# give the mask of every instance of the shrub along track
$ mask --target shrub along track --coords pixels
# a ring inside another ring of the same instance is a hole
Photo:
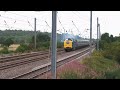
[[[48,51],[42,51],[40,52],[30,53],[19,55],[12,56],[6,57],[2,58],[4,57],[0,58],[0,70],[2,70],[10,68],[21,65],[33,62],[40,60],[46,59],[46,58],[50,57],[50,52]],[[58,49],[57,52],[57,54],[63,54],[61,53],[66,52],[62,49]]]
[[[32,79],[44,74],[50,71],[51,69],[51,62],[48,63],[43,65],[42,65],[38,67],[34,68],[30,71],[23,73],[20,75],[14,76],[16,77],[12,77],[9,79]],[[66,63],[70,62],[70,61],[75,59],[87,53],[89,53],[89,47],[82,49],[81,52],[78,52],[73,54],[66,57],[64,57],[60,59],[57,60],[57,67],[58,67],[65,64]]]

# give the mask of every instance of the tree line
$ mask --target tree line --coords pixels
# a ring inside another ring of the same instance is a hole
[[[103,56],[106,58],[115,60],[119,62],[120,64],[120,59],[119,55],[120,53],[120,36],[116,36],[114,37],[113,35],[109,35],[109,33],[104,33],[105,34],[102,34],[100,42],[99,40],[100,46],[100,51],[103,51]]]

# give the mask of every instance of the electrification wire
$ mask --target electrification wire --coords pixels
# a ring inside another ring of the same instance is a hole
[[[9,28],[10,28],[6,21],[4,20],[5,25]]]
[[[45,21],[45,22],[50,29],[51,29],[50,25],[46,22],[48,21]]]
[[[8,27],[9,29],[9,26],[6,21],[5,19],[4,21],[6,26],[7,24]],[[33,27],[29,21],[26,23],[29,23],[29,27],[30,25],[33,29]],[[17,22],[15,18],[14,21],[15,19],[14,24]],[[6,17],[6,18],[13,19],[13,18]],[[2,15],[2,17],[3,17],[3,16]]]
[[[0,14],[1,17],[10,19],[15,20],[14,23],[14,24],[18,21],[15,21],[19,19],[15,19],[10,17],[1,16]],[[18,20],[29,24],[29,27],[30,25],[33,29],[33,27],[30,22],[31,21],[26,20],[28,21]],[[4,21],[8,27],[9,29],[8,23],[7,25],[6,21]],[[38,24],[36,25],[40,25],[40,26],[42,25]]]
[[[26,20],[26,21],[22,19],[17,19],[13,18],[0,15],[1,17],[9,19],[16,20],[17,22],[17,20],[22,22],[26,22],[25,23],[29,21],[30,20]],[[39,25],[41,24],[36,24]],[[43,21],[42,19],[41,21]],[[37,18],[37,20],[38,20],[38,19]],[[33,22],[33,24],[34,24],[34,23]]]
[[[79,34],[79,31],[81,36],[81,33],[73,21],[72,22],[74,26],[75,26],[78,31]]]
[[[25,15],[18,14],[11,12],[7,12],[13,14],[24,17],[31,19],[32,19],[36,18],[32,16],[30,17],[29,17]],[[35,19],[39,21],[43,21],[45,20],[37,19],[39,18]],[[41,12],[41,11],[40,10],[40,12]]]
[[[6,24],[4,24],[6,28],[11,29],[13,28],[18,29],[18,26],[17,28],[13,26],[16,22],[16,20],[15,20],[13,25],[12,26],[8,25],[6,20],[4,20],[4,23]],[[1,25],[3,25],[2,23]],[[19,27],[19,29],[20,29],[20,28]]]
[[[74,14],[80,18],[81,18],[81,17],[77,15],[77,14],[72,11]],[[74,23],[73,21],[74,26],[77,28],[78,32],[79,30],[75,24]],[[81,32],[80,35],[82,36]],[[82,18],[81,20],[83,20]],[[83,32],[84,34],[84,31]]]
[[[61,25],[64,31],[65,34],[65,30],[67,32],[63,26],[59,18],[60,17],[57,17],[59,22]]]
[[[29,21],[28,20],[29,26],[31,26],[33,29],[33,27]]]
[[[7,28],[10,29],[14,28],[18,30],[23,30],[21,28],[15,27],[8,27],[10,28],[6,27],[6,24],[5,26],[3,25],[1,26],[0,27],[6,28],[5,29]]]
[[[18,14],[11,12],[7,12],[13,14],[24,17],[32,19],[34,19],[34,17],[30,17],[23,15]]]
[[[28,25],[31,26],[33,29],[33,27],[30,21],[28,20],[26,21],[15,19],[8,17],[6,17],[2,16],[2,17],[15,20],[14,24],[15,23],[18,21],[16,20],[26,23],[30,24]],[[37,25],[44,26],[40,24],[39,24],[35,24]]]
[[[9,17],[1,16],[1,17],[14,20],[18,21],[16,20],[23,22],[28,22],[28,20],[26,21],[18,19],[11,18]]]
[[[82,19],[85,23],[88,23],[86,21]],[[76,16],[80,18],[78,15]],[[74,12],[73,13],[76,15]],[[79,23],[81,22],[76,22]],[[66,25],[68,25],[67,23]],[[73,21],[73,20],[72,19],[72,21]],[[86,25],[87,25],[88,24],[86,24]],[[75,24],[75,26],[76,26],[76,25]],[[78,31],[78,28],[77,29]]]
[[[63,28],[65,30],[59,18],[58,16],[58,18],[59,22]],[[71,29],[71,33],[74,35],[72,31]],[[79,30],[76,26],[75,24],[75,26],[77,29],[78,30]]]
[[[80,18],[84,18],[77,15],[77,14],[72,11],[74,15],[78,17],[79,18],[81,22],[83,22],[87,24],[90,22],[86,22],[89,20],[85,19],[87,20],[83,19]],[[81,20],[82,20],[83,21],[81,21]],[[76,22],[77,22],[77,21],[76,20]],[[79,21],[79,23],[80,23],[80,22]]]
[[[84,18],[78,15],[74,12],[72,11],[77,17],[82,18]],[[83,19],[80,20],[89,20],[85,18]]]

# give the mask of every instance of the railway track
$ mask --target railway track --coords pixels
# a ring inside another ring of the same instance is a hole
[[[3,57],[0,58],[0,63],[2,63],[7,62],[13,60],[11,61],[16,60],[23,59],[29,57],[38,56],[39,55],[48,54],[49,52],[47,49],[46,51],[42,51],[29,53],[18,55],[11,56]],[[59,48],[57,51],[62,51],[64,50]]]
[[[38,67],[34,68],[30,71],[23,73],[20,75],[15,76],[8,79],[33,79],[48,72],[51,70],[51,62],[46,64],[45,64]],[[88,48],[84,50],[83,50],[80,52],[78,52],[69,56],[62,58],[58,60],[57,61],[57,67],[58,67],[65,64],[66,63],[72,61],[70,60],[74,60],[74,59],[79,57],[89,52],[89,48]]]
[[[0,64],[0,70],[2,70],[10,68],[21,65],[33,62],[40,60],[43,60],[50,57],[50,55],[48,51],[44,51],[46,52],[41,52],[30,54],[25,55],[17,56],[14,57],[14,56],[9,59],[8,57],[2,60],[0,60],[1,61]],[[65,51],[62,49],[60,49],[56,52],[59,54],[63,53]]]

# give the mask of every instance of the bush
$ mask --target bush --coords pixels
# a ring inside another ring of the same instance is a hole
[[[120,63],[120,55],[119,57],[120,51],[120,42],[114,42],[112,46],[112,50],[111,53],[112,51],[111,55],[112,54],[114,59],[119,62],[117,63]]]
[[[16,52],[22,52],[22,53],[30,49],[29,48],[27,45],[23,44],[21,44],[16,50]]]
[[[117,68],[118,65],[116,61],[105,58],[102,56],[95,56],[95,55],[94,53],[91,57],[87,58],[84,60],[83,59],[83,64],[87,65],[89,67],[93,70],[97,72],[98,73],[103,73],[107,71],[107,70],[111,70],[112,69]]]
[[[44,48],[49,49],[50,43],[49,41],[45,42],[41,42],[37,43],[37,48]]]
[[[113,59],[119,62],[120,64],[120,59],[119,55],[120,51],[120,42],[113,42],[110,44],[106,44],[106,49],[104,49],[103,54],[104,57],[109,59]]]
[[[8,46],[8,47],[15,42],[10,38],[6,39],[3,43],[3,45]]]
[[[57,48],[63,48],[63,42],[57,42]]]
[[[8,54],[9,52],[7,47],[4,47],[0,52],[0,53],[4,54]]]
[[[92,54],[92,56],[96,56],[103,57],[103,53],[102,55],[103,51],[99,50],[101,51],[97,51],[95,50]]]
[[[120,69],[117,69],[117,70],[106,72],[104,76],[105,79],[120,79]]]

